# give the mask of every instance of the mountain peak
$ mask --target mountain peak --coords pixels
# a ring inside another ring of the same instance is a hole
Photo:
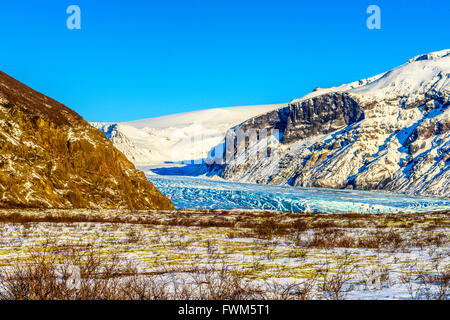
[[[450,56],[450,49],[444,49],[444,50],[432,52],[430,53],[418,55],[413,58],[408,60],[407,63],[412,63],[418,61],[431,60],[435,60]]]
[[[25,111],[29,112],[58,124],[69,124],[81,121],[84,119],[74,111],[53,99],[46,96],[36,91],[1,71],[0,72],[0,103],[4,105],[7,104],[14,105],[21,108]]]

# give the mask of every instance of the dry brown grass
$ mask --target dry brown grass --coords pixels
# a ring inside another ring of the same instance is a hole
[[[106,211],[53,211],[49,210],[40,212],[21,210],[0,210],[0,223],[16,223],[26,226],[32,223],[53,223],[62,224],[88,222],[90,223],[133,224],[174,227],[229,228],[229,238],[252,237],[269,240],[276,238],[284,238],[291,239],[299,246],[325,248],[341,247],[349,248],[397,249],[406,246],[426,247],[432,245],[440,246],[449,241],[448,233],[441,230],[447,230],[450,225],[450,212],[415,214],[359,214],[285,213],[261,211],[187,210],[169,211],[130,211],[126,212]],[[314,234],[307,241],[300,236],[309,231]],[[139,236],[130,234],[129,239],[130,243],[139,241]],[[27,232],[25,227],[23,233]]]
[[[38,254],[33,254],[25,265],[16,264],[11,268],[4,268],[0,273],[0,299],[5,300],[150,300],[173,299],[234,299],[232,300],[259,298],[260,291],[245,285],[242,279],[229,271],[227,265],[223,265],[218,268],[207,267],[177,268],[168,269],[162,266],[160,271],[149,274],[141,274],[130,262],[124,263],[116,256],[101,257],[91,248],[67,248],[58,252],[49,252],[45,250]],[[190,275],[184,282],[170,280],[162,275],[176,272]]]
[[[55,241],[72,231],[85,230],[79,234],[94,234],[93,241],[100,240],[96,248],[77,244],[76,240],[68,244],[34,247],[40,253],[30,253],[26,258],[0,267],[0,299],[7,299],[206,299],[345,299],[352,288],[354,275],[367,290],[377,290],[392,284],[395,272],[386,264],[373,264],[370,269],[342,251],[358,252],[363,249],[376,255],[389,255],[396,252],[404,253],[413,248],[423,248],[437,262],[431,271],[420,266],[411,267],[401,278],[402,284],[409,288],[411,299],[448,299],[449,274],[444,265],[438,264],[446,259],[437,256],[434,252],[447,252],[442,247],[448,245],[450,213],[370,215],[364,214],[301,214],[254,211],[191,210],[169,211],[138,211],[134,212],[71,210],[60,211],[54,210],[38,211],[24,210],[10,211],[0,210],[0,241],[21,241],[31,237],[41,237],[41,231],[48,229],[55,232]],[[155,262],[149,269],[139,269],[128,260],[128,254],[115,255],[112,251],[123,253],[135,249],[139,252],[155,244],[156,253],[169,254],[176,263]],[[232,254],[253,255],[253,261],[243,262],[242,266],[228,260],[226,249]],[[281,284],[272,281],[278,273],[282,279],[293,274],[297,281]],[[102,240],[105,234],[120,234],[120,240],[114,244],[115,239]],[[328,263],[310,261],[323,258],[322,253],[333,256]],[[291,267],[277,261],[280,257],[290,259]],[[80,282],[73,283],[74,270],[79,270]],[[202,252],[200,258],[187,257],[191,252]],[[198,262],[209,261],[204,265],[188,264],[191,258]],[[257,285],[248,281],[255,278],[260,280]],[[192,231],[196,235],[184,237]],[[264,278],[266,270],[271,277]],[[201,238],[212,233],[213,237]],[[248,238],[243,241],[234,238]],[[281,243],[284,249],[278,250]],[[300,267],[297,271],[292,265]],[[173,275],[182,276],[175,279]]]

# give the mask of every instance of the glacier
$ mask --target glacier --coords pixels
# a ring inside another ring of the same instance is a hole
[[[288,186],[266,185],[232,182],[201,177],[179,176],[165,176],[150,174],[148,178],[162,193],[169,197],[177,209],[258,209],[296,212],[355,213],[367,213],[426,212],[450,209],[450,199],[412,196],[401,194],[370,191],[328,189],[324,188],[309,188]]]
[[[286,107],[250,119],[229,130],[226,134],[224,147],[231,156],[226,158],[220,154],[207,161],[222,179],[241,182],[341,189],[379,190],[433,197],[450,197],[450,49],[414,57],[405,64],[377,76],[337,87],[326,89],[319,88],[299,99],[295,99]],[[267,138],[241,140],[242,132],[271,132],[278,129],[282,138],[272,146],[266,156],[255,160],[254,155]]]
[[[309,94],[282,104],[209,109],[123,123],[91,123],[100,130],[138,167],[161,167],[155,172],[164,174],[167,164],[206,164],[192,171],[189,175],[213,175],[232,182],[342,189],[386,191],[421,196],[450,198],[450,48],[439,51],[418,55],[398,67],[372,77],[329,88],[317,88]]]

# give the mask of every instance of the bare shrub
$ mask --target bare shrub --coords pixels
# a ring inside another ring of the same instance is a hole
[[[131,244],[134,244],[139,243],[143,241],[143,236],[141,232],[138,230],[133,228],[129,230],[126,235],[127,237],[127,242]]]
[[[254,231],[258,237],[269,240],[273,238],[278,232],[279,228],[275,219],[271,218],[265,220],[254,227]]]
[[[272,290],[271,299],[280,300],[311,300],[316,298],[316,293],[314,289],[317,285],[317,277],[312,277],[314,278],[304,280],[298,283],[287,284],[271,283]]]
[[[411,299],[416,300],[448,300],[450,295],[450,272],[446,269],[441,267],[440,263],[434,264],[434,272],[430,274],[423,272],[422,268],[418,265],[417,261],[406,264],[405,271],[400,277],[400,281],[407,289]]]
[[[353,258],[352,258],[350,253],[345,252],[343,256],[338,258],[336,262],[336,266],[333,268],[327,263],[322,269],[318,270],[321,275],[321,281],[319,285],[319,289],[322,293],[324,299],[339,300],[343,300],[352,289],[353,288],[349,284],[353,277],[353,272],[357,267]]]

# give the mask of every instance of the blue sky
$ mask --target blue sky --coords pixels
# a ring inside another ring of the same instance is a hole
[[[223,0],[159,0],[97,1],[87,0],[0,0],[0,69],[37,90],[58,100],[79,113],[89,121],[124,121],[214,107],[288,102],[309,92],[317,86],[325,87],[354,81],[380,73],[402,64],[415,55],[450,48],[450,0],[420,1],[393,1],[357,0],[353,1]],[[66,8],[72,4],[79,5],[82,13],[82,30],[68,30],[66,26]],[[381,30],[368,30],[366,9],[371,3],[381,7]]]

